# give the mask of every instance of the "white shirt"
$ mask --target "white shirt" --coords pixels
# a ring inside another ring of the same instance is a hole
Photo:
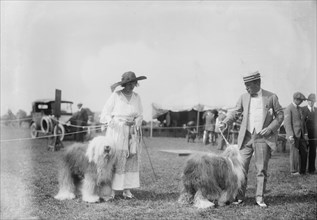
[[[247,128],[250,133],[252,134],[255,128],[255,132],[258,133],[262,130],[263,122],[263,104],[262,93],[262,89],[260,89],[260,90],[257,94],[259,95],[256,97],[251,97],[250,104],[249,112],[248,117],[248,124]]]
[[[133,92],[132,95],[131,99],[128,101],[126,97],[123,95],[121,91],[117,91],[112,93],[110,97],[105,104],[101,113],[100,120],[101,123],[108,123],[114,118],[120,118],[126,120],[130,120],[128,121],[135,120],[136,126],[141,126],[143,118],[142,113],[143,115],[143,110],[140,97],[137,93]]]
[[[312,107],[309,105],[307,105],[308,108],[310,112],[313,112],[314,111],[314,107]]]

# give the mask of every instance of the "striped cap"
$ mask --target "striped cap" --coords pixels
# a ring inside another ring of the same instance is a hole
[[[261,78],[259,71],[257,71],[255,72],[249,73],[244,76],[243,79],[245,83],[248,82],[250,82]]]

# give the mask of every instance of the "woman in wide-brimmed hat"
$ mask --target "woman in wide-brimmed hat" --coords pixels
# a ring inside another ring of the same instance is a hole
[[[140,187],[139,169],[140,137],[139,139],[141,125],[143,120],[143,110],[140,97],[137,93],[133,92],[134,88],[138,85],[138,81],[146,79],[145,76],[136,77],[134,72],[129,71],[124,73],[120,82],[115,83],[111,86],[112,94],[105,104],[101,114],[100,122],[108,125],[106,133],[106,136],[110,137],[115,140],[115,150],[117,158],[114,170],[115,171],[112,184],[112,192],[109,199],[114,199],[115,195],[115,191],[119,191],[123,190],[123,197],[126,198],[135,198],[134,197],[130,190],[131,189]],[[122,90],[114,91],[117,86],[123,86]]]

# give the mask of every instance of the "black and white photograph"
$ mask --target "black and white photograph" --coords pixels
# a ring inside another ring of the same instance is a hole
[[[0,0],[0,90],[0,220],[105,219],[317,219],[317,164],[316,157],[317,135],[317,106],[316,102],[317,82],[317,0],[229,0],[225,1],[211,0],[194,1],[136,0],[129,1],[99,0],[53,0],[31,1]]]

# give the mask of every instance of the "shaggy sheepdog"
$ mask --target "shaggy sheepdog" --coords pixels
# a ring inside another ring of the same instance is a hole
[[[113,165],[115,161],[115,155],[113,145],[113,141],[103,136],[98,136],[91,140],[89,144],[77,143],[69,147],[63,156],[61,166],[59,173],[59,192],[54,198],[59,200],[74,199],[78,188],[80,189],[82,194],[82,200],[90,203],[99,202],[100,198],[99,195],[105,195],[111,186],[113,173]]]
[[[227,147],[225,151],[220,155],[210,153],[208,154],[197,154],[190,157],[186,163],[182,175],[182,187],[181,194],[178,200],[179,203],[184,204],[189,204],[193,203],[196,208],[206,208],[214,206],[217,204],[221,206],[234,201],[245,180],[244,170],[242,164],[242,159],[237,145],[232,145]]]

